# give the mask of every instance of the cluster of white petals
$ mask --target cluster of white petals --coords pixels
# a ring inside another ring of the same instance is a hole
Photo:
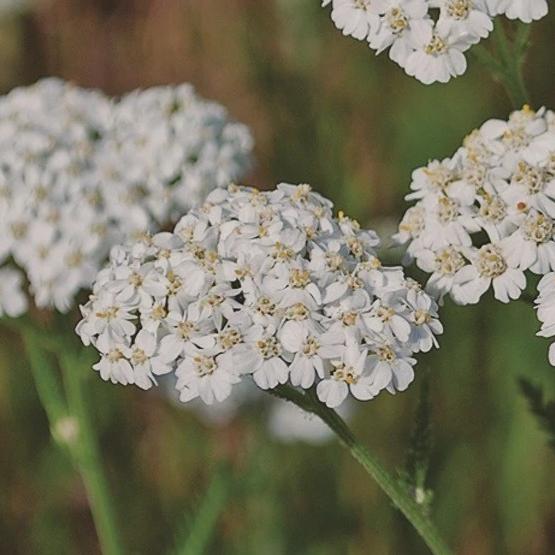
[[[538,290],[539,294],[535,300],[538,319],[539,319],[542,325],[540,330],[537,334],[538,336],[550,338],[555,336],[555,272],[550,272],[543,276],[538,285]],[[555,367],[555,342],[550,345],[548,358],[551,365]]]
[[[535,111],[526,106],[522,110],[513,112],[507,121],[489,120],[465,138],[464,144],[453,157],[440,161],[435,160],[413,172],[410,195],[406,199],[418,201],[404,215],[395,238],[400,244],[407,244],[407,262],[414,259],[418,267],[431,275],[426,286],[427,291],[440,300],[448,293],[457,304],[474,304],[492,286],[495,298],[505,303],[520,297],[527,284],[526,271],[541,276],[538,315],[544,325],[539,335],[555,336],[555,315],[553,293],[555,258],[555,113],[544,109]],[[551,360],[555,364],[555,352]]]
[[[337,218],[332,215],[332,204],[305,185],[282,184],[270,193],[233,185],[212,192],[202,207],[192,210],[178,222],[173,233],[165,232],[112,250],[110,265],[99,273],[89,302],[82,308],[83,318],[76,330],[85,344],[93,344],[102,356],[94,367],[105,380],[147,388],[156,383],[156,376],[175,372],[181,402],[186,402],[199,397],[207,404],[226,399],[242,378],[251,377],[260,389],[272,389],[286,383],[306,389],[316,385],[318,397],[330,407],[339,406],[349,394],[360,400],[370,400],[385,389],[392,393],[406,389],[413,379],[414,354],[436,346],[435,335],[442,332],[434,301],[412,280],[406,279],[401,267],[383,267],[374,252],[379,240],[374,232],[361,230],[357,222],[339,213]]]
[[[217,104],[199,99],[190,85],[159,87],[131,93],[118,100],[112,100],[99,92],[82,89],[56,79],[45,79],[30,87],[16,89],[0,99],[0,263],[15,264],[25,273],[35,305],[66,311],[75,303],[75,296],[81,289],[90,287],[95,275],[105,263],[111,247],[127,237],[155,231],[176,220],[183,211],[201,203],[210,190],[244,176],[250,164],[251,136],[243,125],[230,122],[224,108]],[[9,302],[0,288],[0,307]]]
[[[322,5],[332,4],[331,17],[337,28],[347,35],[366,41],[377,54],[389,49],[389,57],[409,74],[425,84],[449,81],[451,77],[462,75],[466,70],[467,64],[464,52],[492,32],[494,17],[503,14],[510,19],[518,19],[527,23],[544,17],[548,11],[547,0],[323,0]]]

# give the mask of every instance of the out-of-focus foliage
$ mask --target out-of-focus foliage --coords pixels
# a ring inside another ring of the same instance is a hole
[[[345,211],[387,234],[400,216],[411,170],[431,158],[451,155],[466,133],[490,117],[506,117],[511,107],[502,91],[474,61],[466,75],[445,86],[424,87],[382,56],[376,59],[365,45],[338,34],[317,0],[43,0],[27,11],[4,16],[0,24],[0,86],[4,90],[53,74],[113,94],[158,83],[191,81],[202,95],[227,105],[234,117],[250,125],[256,139],[258,164],[249,184],[308,181]],[[323,446],[283,445],[270,438],[258,408],[246,412],[224,428],[211,428],[160,395],[106,385],[91,372],[89,386],[108,472],[123,520],[124,535],[132,553],[161,553],[175,546],[175,529],[187,529],[186,515],[207,489],[221,461],[229,461],[237,483],[217,525],[207,553],[241,555],[419,554],[427,552],[417,537],[353,460],[334,443]],[[520,376],[540,385],[547,399],[555,396],[555,375],[546,360],[546,343],[533,335],[538,326],[531,308],[522,302],[505,307],[487,300],[477,307],[444,306],[445,333],[440,351],[422,357],[421,364],[429,367],[431,409],[434,435],[427,485],[434,490],[432,515],[458,554],[544,555],[555,551],[555,478],[553,453],[519,389]],[[2,329],[0,337],[0,554],[98,554],[98,547],[83,488],[73,468],[52,440],[18,341]],[[354,417],[353,428],[390,468],[404,468],[420,387],[412,387],[408,392],[363,404]],[[525,69],[535,105],[555,106],[555,73],[552,60],[555,17],[551,14],[532,28],[532,46]]]
[[[555,401],[549,401],[544,398],[543,389],[524,378],[519,379],[521,391],[528,401],[531,412],[535,415],[540,425],[549,436],[549,442],[552,448],[555,449]]]

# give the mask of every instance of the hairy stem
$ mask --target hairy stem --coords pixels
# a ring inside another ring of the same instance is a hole
[[[407,490],[399,481],[392,477],[376,458],[360,443],[340,416],[333,410],[328,408],[317,399],[312,391],[303,393],[289,386],[282,385],[269,392],[283,399],[292,402],[302,409],[320,417],[324,422],[337,436],[341,442],[374,480],[414,527],[434,555],[448,555],[453,553],[440,537],[435,527],[419,505],[412,499]]]

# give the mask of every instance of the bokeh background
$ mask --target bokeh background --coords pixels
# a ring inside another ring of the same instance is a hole
[[[281,181],[310,183],[348,213],[388,236],[401,216],[411,170],[433,158],[451,155],[467,133],[490,117],[506,117],[511,109],[504,92],[471,57],[468,74],[446,85],[426,87],[408,77],[384,55],[376,58],[363,43],[341,36],[317,0],[55,0],[20,2],[0,1],[0,89],[4,92],[51,74],[116,95],[142,86],[190,81],[203,96],[225,104],[233,116],[251,126],[256,142],[257,165],[248,182],[265,189]],[[255,401],[222,427],[211,424],[194,412],[181,408],[163,395],[107,385],[91,373],[89,388],[105,461],[131,554],[163,553],[172,548],[179,530],[187,526],[215,474],[227,463],[221,511],[207,553],[241,555],[426,554],[426,549],[381,492],[334,441],[321,446],[280,442],[267,431],[265,408]],[[531,308],[522,302],[505,306],[488,299],[477,307],[457,307],[447,302],[443,315],[446,330],[438,352],[421,357],[419,369],[429,368],[433,433],[429,485],[434,491],[433,518],[458,554],[540,555],[555,553],[555,457],[518,388],[519,376],[541,384],[547,396],[555,396],[555,370],[546,363],[546,342],[534,336],[538,326]],[[65,455],[53,443],[17,338],[0,330],[0,551],[3,555],[100,553],[81,481]],[[404,468],[422,377],[406,393],[358,405],[351,422],[357,433],[391,470]],[[555,108],[555,72],[553,62],[555,14],[533,25],[532,44],[525,70],[534,105]]]

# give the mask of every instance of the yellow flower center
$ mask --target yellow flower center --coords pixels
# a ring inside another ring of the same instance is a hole
[[[426,311],[422,309],[417,309],[414,313],[414,320],[416,325],[423,325],[428,323],[431,321],[431,317],[429,313]]]
[[[425,48],[425,51],[427,54],[436,56],[444,54],[447,50],[447,46],[445,42],[438,35],[434,34],[432,38]]]
[[[381,361],[390,362],[394,361],[396,359],[396,355],[392,348],[388,346],[384,346],[376,349],[376,354]]]
[[[554,231],[553,221],[549,218],[542,214],[530,214],[525,220],[522,225],[522,229],[525,236],[529,239],[537,243],[543,243],[552,239]]]
[[[196,355],[193,359],[193,362],[196,368],[197,376],[201,377],[212,374],[216,370],[217,366],[214,357],[200,355]]]
[[[447,5],[447,12],[449,16],[453,18],[458,20],[462,20],[467,18],[472,7],[472,4],[470,0],[451,0]]]
[[[256,346],[261,356],[266,359],[277,357],[281,354],[282,350],[281,344],[277,340],[274,336],[269,338],[260,340],[256,342]]]
[[[464,259],[460,253],[452,247],[448,247],[441,250],[436,253],[435,261],[436,265],[436,270],[443,275],[452,275],[454,274],[465,265]]]
[[[394,34],[399,34],[403,31],[409,26],[409,22],[402,9],[398,7],[393,7],[386,15],[386,19],[391,29]]]
[[[334,362],[333,364],[335,368],[331,374],[334,379],[338,381],[343,381],[349,385],[356,384],[358,380],[358,377],[355,370],[351,367],[348,366],[343,363],[338,363]]]
[[[507,264],[499,248],[493,245],[486,245],[480,248],[476,265],[479,273],[481,277],[494,278],[503,274],[507,269]]]
[[[308,308],[302,303],[296,303],[287,309],[286,314],[286,318],[290,320],[294,320],[299,321],[306,320],[309,316],[310,312]]]
[[[219,333],[218,337],[218,341],[221,347],[226,350],[230,349],[241,342],[242,338],[241,334],[235,327],[230,329]]]
[[[292,287],[297,288],[305,288],[310,282],[310,275],[309,271],[305,270],[295,269],[291,269],[289,276],[289,283]]]

